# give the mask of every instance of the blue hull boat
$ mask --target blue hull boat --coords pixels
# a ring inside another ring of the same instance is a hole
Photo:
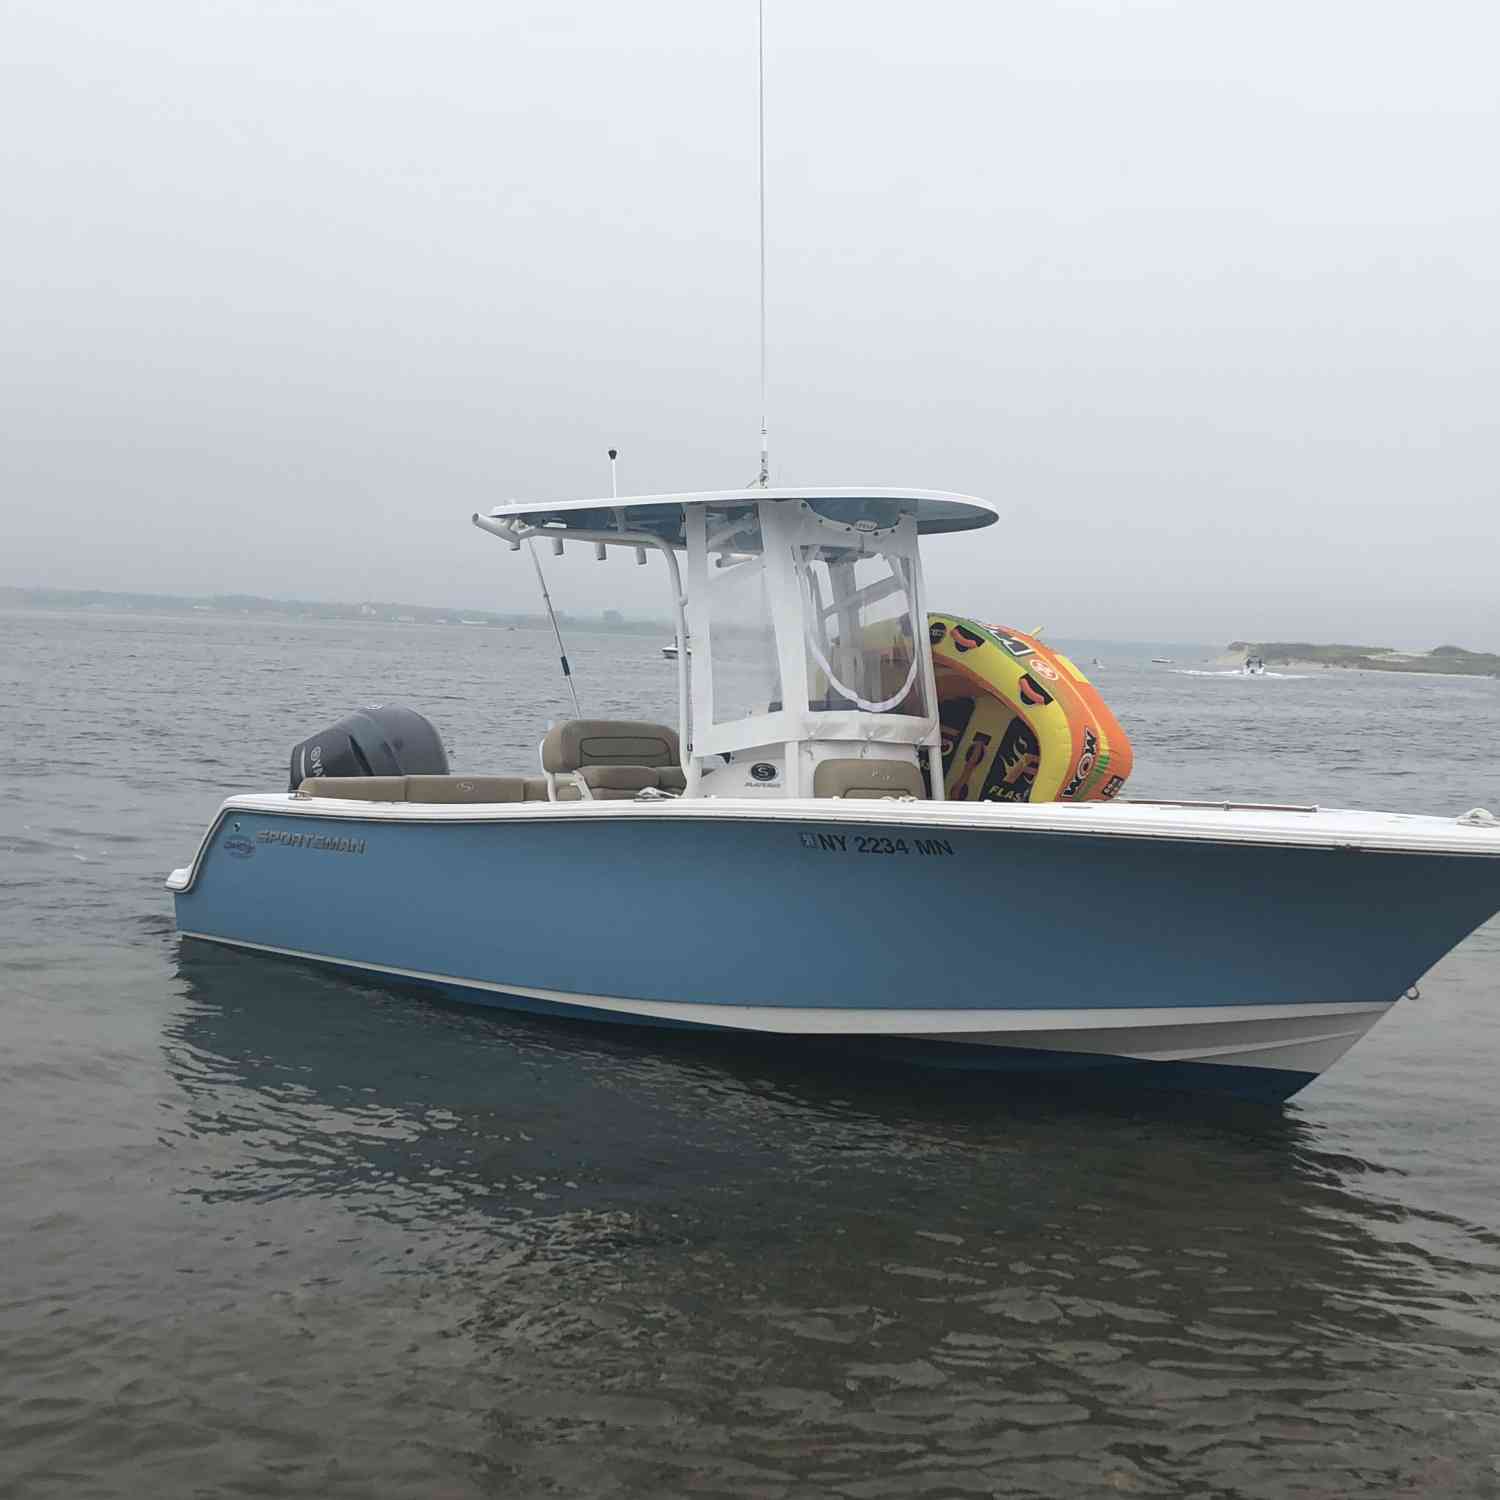
[[[925,490],[772,487],[765,411],[764,52],[761,48],[761,409],[759,481],[749,488],[638,497],[611,496],[497,505],[472,524],[532,559],[550,613],[537,545],[662,559],[669,591],[678,697],[676,726],[584,718],[557,631],[576,718],[546,729],[538,775],[450,775],[440,739],[421,716],[376,706],[295,747],[288,792],[230,797],[189,865],[169,875],[182,935],[449,990],[485,1002],[628,1024],[748,1032],[953,1066],[1173,1083],[1283,1099],[1329,1066],[1445,953],[1500,907],[1500,822],[1480,810],[1449,820],[1286,808],[1119,803],[1127,761],[1114,767],[1103,713],[1089,720],[1076,666],[1023,637],[954,628],[943,649],[968,664],[953,677],[1015,687],[1016,713],[993,718],[960,690],[945,725],[937,685],[921,542],[994,524],[1000,511],[978,498]],[[1037,782],[1048,744],[1018,705],[1052,715],[1073,774]]]
[[[1449,821],[1352,814],[1118,804],[1090,808],[808,803],[596,802],[434,806],[274,794],[231,798],[189,868],[172,875],[181,934],[436,987],[472,1001],[637,1025],[727,1029],[828,1041],[928,1065],[1020,1072],[1065,1072],[1277,1099],[1293,1094],[1341,1055],[1443,954],[1500,906],[1500,855],[1494,835]]]
[[[1451,820],[1299,808],[1101,801],[1120,789],[1098,757],[1048,804],[1011,801],[1026,778],[996,774],[971,800],[946,801],[943,754],[957,754],[940,717],[918,539],[992,523],[995,508],[973,498],[922,491],[754,489],[679,496],[515,504],[472,519],[515,549],[575,543],[665,558],[677,645],[678,725],[576,718],[546,730],[539,774],[454,775],[428,721],[392,706],[362,711],[293,750],[289,791],[234,796],[224,803],[191,864],[168,877],[182,935],[442,989],[477,1001],[627,1025],[750,1032],[946,1066],[1119,1078],[1283,1099],[1329,1066],[1447,951],[1500,908],[1500,822],[1480,811]],[[1065,660],[1024,679],[1037,702]],[[1001,742],[994,760],[1024,770],[1025,749]],[[1028,651],[974,635],[970,649]]]

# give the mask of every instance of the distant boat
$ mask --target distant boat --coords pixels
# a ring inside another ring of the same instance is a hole
[[[661,653],[663,657],[669,660],[677,660],[679,657],[678,647],[674,643],[661,647]],[[687,650],[687,655],[692,655],[690,646]]]
[[[1154,664],[1174,664],[1175,659],[1169,658],[1152,658],[1151,661]]]

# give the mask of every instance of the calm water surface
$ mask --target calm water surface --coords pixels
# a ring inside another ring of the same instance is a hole
[[[289,745],[365,699],[406,700],[435,718],[461,770],[530,769],[546,718],[563,714],[547,638],[525,631],[25,613],[0,615],[0,1488],[8,1496],[1075,1496],[1500,1495],[1500,928],[1476,933],[1335,1070],[1280,1111],[1013,1091],[1012,1083],[808,1064],[779,1053],[471,1010],[270,960],[177,945],[162,875],[187,859],[225,791],[282,785]],[[1179,675],[1121,647],[1097,677],[1136,741],[1135,795],[1268,798],[1453,814],[1499,800],[1500,683],[1332,673],[1250,680]],[[572,641],[587,713],[669,717],[675,684],[653,638]]]

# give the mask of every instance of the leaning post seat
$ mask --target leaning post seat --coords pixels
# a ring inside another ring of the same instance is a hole
[[[921,770],[914,764],[904,761],[885,759],[830,758],[819,762],[814,772],[813,793],[815,798],[870,799],[910,797],[926,801],[927,791]]]
[[[663,725],[637,721],[572,720],[551,727],[541,744],[541,762],[555,800],[630,800],[647,787],[679,792],[686,786],[681,766],[677,732]]]

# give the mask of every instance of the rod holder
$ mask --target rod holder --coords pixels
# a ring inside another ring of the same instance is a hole
[[[508,523],[498,522],[474,512],[471,516],[471,523],[478,528],[498,537],[505,542],[512,551],[520,551],[521,541],[515,534]]]

